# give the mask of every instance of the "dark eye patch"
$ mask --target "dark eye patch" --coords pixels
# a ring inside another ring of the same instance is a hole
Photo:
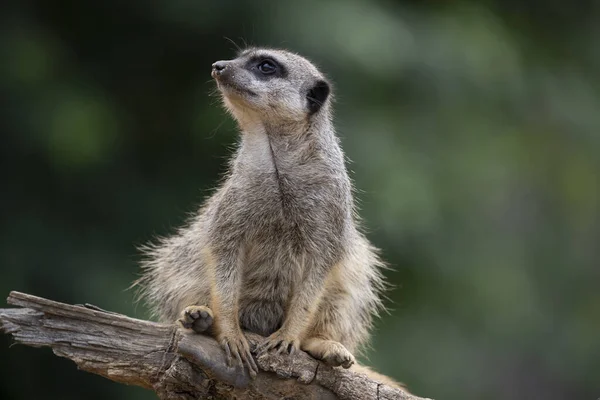
[[[282,63],[277,60],[273,57],[269,55],[253,54],[248,60],[245,65],[247,69],[254,73],[259,79],[270,79],[274,77],[285,78],[289,73]]]

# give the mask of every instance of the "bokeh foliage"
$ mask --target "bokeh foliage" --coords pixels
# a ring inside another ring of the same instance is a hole
[[[211,92],[210,63],[234,56],[234,42],[290,48],[312,58],[335,82],[337,126],[354,175],[368,235],[395,269],[387,274],[396,287],[389,295],[391,312],[379,320],[368,362],[381,371],[406,383],[415,393],[438,399],[596,399],[600,394],[600,91],[599,8],[595,2],[515,1],[396,2],[380,0],[277,2],[265,1],[76,1],[8,0],[0,13],[0,87],[2,91],[0,161],[2,180],[0,243],[0,296],[16,289],[66,302],[88,303],[142,318],[146,313],[132,304],[132,292],[124,290],[137,275],[137,247],[157,235],[172,232],[215,186],[237,132]],[[0,397],[10,399],[152,399],[151,392],[123,386],[76,370],[71,362],[56,358],[46,351],[17,347],[9,349],[9,338],[0,338]]]

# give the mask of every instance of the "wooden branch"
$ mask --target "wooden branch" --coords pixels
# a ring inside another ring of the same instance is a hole
[[[91,305],[69,305],[18,292],[10,292],[8,303],[22,308],[0,309],[0,331],[11,334],[18,343],[36,347],[50,346],[56,355],[71,359],[82,369],[121,383],[136,385],[156,391],[160,399],[174,400],[247,398],[252,399],[378,399],[424,400],[405,392],[371,380],[365,375],[338,368],[331,368],[302,352],[293,356],[267,354],[257,359],[257,363],[262,370],[253,381],[242,367],[227,367],[222,349],[212,337],[183,333],[174,326],[135,319],[103,310]],[[258,335],[247,334],[249,341],[255,343],[261,339]]]

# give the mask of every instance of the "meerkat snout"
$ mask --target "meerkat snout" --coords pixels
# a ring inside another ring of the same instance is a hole
[[[211,76],[216,79],[227,66],[227,61],[218,61],[212,64],[212,69]]]

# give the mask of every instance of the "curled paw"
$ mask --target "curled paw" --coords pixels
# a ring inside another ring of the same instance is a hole
[[[322,361],[331,366],[341,366],[347,369],[355,363],[355,357],[340,343],[331,341],[327,343],[327,347],[323,354],[321,358]]]
[[[258,370],[256,363],[252,356],[248,342],[243,333],[239,332],[238,334],[232,335],[223,335],[219,338],[219,342],[226,353],[226,358],[228,366],[233,366],[233,358],[242,367],[247,366],[249,373],[252,378],[256,377]]]
[[[267,352],[272,351],[276,352],[278,354],[286,353],[291,355],[299,349],[299,341],[297,338],[289,336],[279,330],[274,333],[267,338],[261,343],[257,346],[256,351],[257,355],[259,356]]]
[[[201,306],[193,305],[185,308],[182,312],[177,322],[185,329],[192,330],[197,333],[202,333],[212,326],[213,322],[213,314],[211,309],[206,306]]]

